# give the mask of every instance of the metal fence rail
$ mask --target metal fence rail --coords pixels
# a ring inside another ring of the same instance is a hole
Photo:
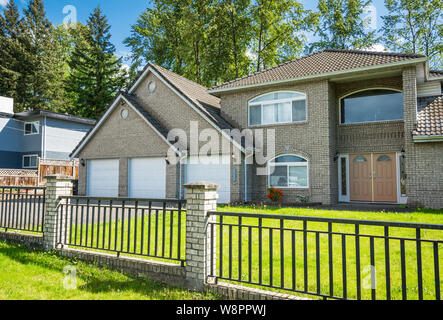
[[[209,216],[216,216],[216,221],[210,219],[208,228],[211,233],[209,252],[211,257],[209,276],[213,278],[312,295],[317,297],[337,299],[370,299],[374,300],[415,299],[441,299],[440,288],[440,270],[442,262],[439,256],[443,239],[443,225],[358,220],[276,215],[220,212],[210,212]]]
[[[184,249],[185,243],[186,212],[184,208],[187,201],[168,199],[137,199],[78,197],[62,197],[59,210],[64,210],[66,219],[58,221],[58,227],[59,243],[70,247],[90,249],[117,253],[117,255],[126,254],[177,261],[183,265],[185,261]]]
[[[43,228],[45,205],[45,188],[29,187],[8,187],[0,186],[0,228],[5,229],[5,231],[12,230],[34,232],[39,233],[43,233]]]

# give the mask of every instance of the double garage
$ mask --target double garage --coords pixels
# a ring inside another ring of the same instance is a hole
[[[167,162],[164,157],[150,157],[148,158],[132,158],[128,160],[127,189],[129,198],[133,198],[162,199],[166,198],[167,176]],[[206,157],[204,160],[197,157],[190,157],[184,167],[182,179],[177,179],[185,183],[204,181],[215,183],[220,185],[218,203],[230,203],[231,168],[229,156],[216,156],[214,157]],[[120,175],[120,159],[102,159],[100,160],[87,160],[87,176],[86,191],[88,196],[93,197],[119,197],[119,185],[126,182],[119,179],[126,179],[126,175]]]

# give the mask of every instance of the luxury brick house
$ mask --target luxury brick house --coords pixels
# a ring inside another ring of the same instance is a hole
[[[429,70],[427,57],[420,55],[340,50],[324,50],[261,72],[208,89],[153,64],[149,64],[128,92],[121,92],[101,119],[70,156],[81,158],[79,192],[83,195],[148,198],[183,198],[183,184],[201,179],[221,184],[219,203],[235,202],[264,201],[269,187],[278,187],[284,191],[284,202],[295,203],[302,197],[325,204],[344,202],[387,203],[416,205],[443,209],[443,103],[441,89],[443,72]],[[170,130],[180,128],[190,136],[197,125],[200,131],[209,128],[216,130],[221,140],[232,144],[229,152],[220,147],[219,164],[197,164],[195,150],[174,149],[181,164],[173,164],[167,151],[177,145],[167,139]],[[223,130],[234,129],[275,129],[276,156],[263,165],[245,164],[252,151],[237,143]],[[233,150],[241,150],[241,162],[233,156]],[[269,175],[257,175],[258,169],[268,169]]]

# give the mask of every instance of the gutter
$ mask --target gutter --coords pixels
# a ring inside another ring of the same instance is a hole
[[[254,88],[272,85],[303,81],[308,80],[312,80],[320,78],[325,78],[354,73],[369,71],[398,66],[402,66],[415,65],[420,63],[424,63],[428,61],[428,57],[422,57],[424,58],[419,58],[397,62],[373,66],[357,68],[356,69],[344,70],[319,74],[288,79],[272,81],[263,83],[233,87],[226,88],[220,89],[211,89],[207,92],[213,94],[245,89]]]
[[[416,143],[436,142],[443,142],[443,135],[438,135],[434,136],[415,136],[413,137],[413,141]]]

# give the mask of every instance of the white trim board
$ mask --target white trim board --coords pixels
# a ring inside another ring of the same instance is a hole
[[[122,99],[144,120],[174,151],[177,155],[181,155],[180,151],[165,138],[138,110],[138,109],[134,107],[132,103],[128,100],[120,93],[111,106],[97,124],[94,128],[88,135],[86,138],[77,149],[70,157],[71,160],[74,159],[85,146],[98,130],[109,116]]]
[[[156,76],[163,83],[178,96],[205,120],[212,126],[229,141],[235,146],[243,153],[246,153],[245,149],[238,143],[234,140],[225,132],[219,127],[206,115],[197,107],[189,101],[187,97],[172,86],[166,81],[162,75],[158,73],[155,69],[149,66],[143,73],[135,83],[129,90],[128,93],[131,94],[137,87],[140,83],[147,75],[150,72]]]

